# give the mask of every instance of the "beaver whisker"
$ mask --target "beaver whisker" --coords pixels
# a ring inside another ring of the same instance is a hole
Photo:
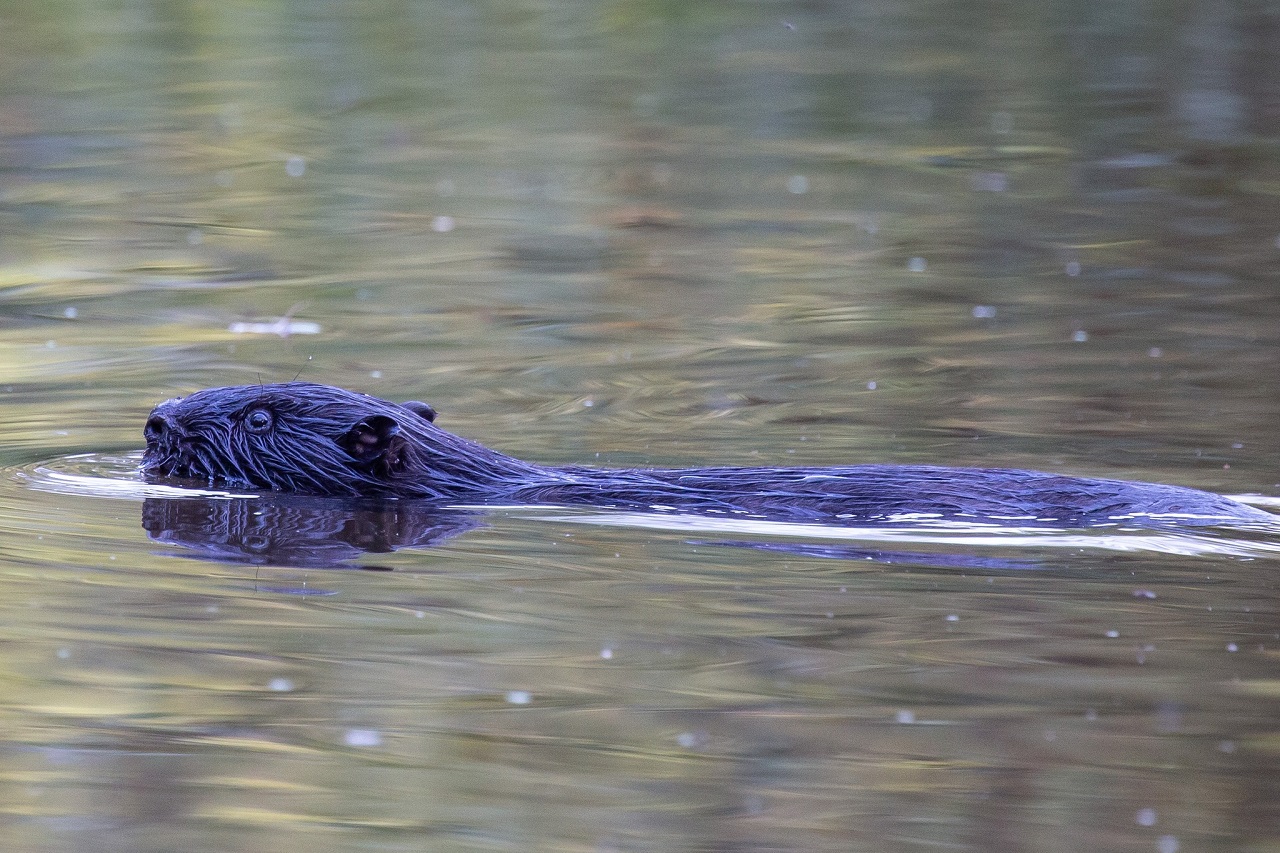
[[[734,514],[771,519],[851,525],[911,516],[974,521],[1032,520],[1064,526],[1115,523],[1119,517],[1133,524],[1277,523],[1274,515],[1222,496],[1180,487],[1009,469],[972,469],[911,465],[845,465],[822,468],[771,468],[605,469],[580,466],[545,466],[512,457],[441,429],[422,413],[431,410],[422,403],[400,404],[333,387],[303,382],[208,389],[157,405],[147,422],[143,472],[150,476],[189,476],[249,487],[314,495],[411,498],[433,503],[531,503],[623,507],[694,513]]]

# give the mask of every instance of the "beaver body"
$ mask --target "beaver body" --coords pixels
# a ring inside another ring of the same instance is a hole
[[[1275,516],[1226,497],[1187,488],[1109,479],[1075,477],[1025,470],[877,464],[824,467],[624,469],[540,465],[508,456],[436,427],[432,408],[420,403],[399,404],[330,386],[296,382],[210,389],[159,404],[148,419],[142,469],[147,476],[182,478],[225,487],[329,496],[419,499],[437,504],[582,505],[848,525],[916,518],[1078,526],[1123,522],[1147,525],[1245,523],[1273,523]]]

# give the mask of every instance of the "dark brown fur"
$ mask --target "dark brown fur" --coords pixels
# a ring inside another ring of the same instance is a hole
[[[412,498],[439,504],[517,504],[584,505],[849,525],[888,521],[906,516],[1005,523],[1074,526],[1123,522],[1146,525],[1274,522],[1275,516],[1225,497],[1180,487],[1007,469],[974,469],[925,466],[867,465],[808,468],[605,469],[574,466],[544,466],[516,459],[434,426],[434,411],[422,403],[399,404],[325,385],[297,382],[210,389],[156,406],[147,423],[143,470],[150,477],[173,477],[228,487],[328,496]]]

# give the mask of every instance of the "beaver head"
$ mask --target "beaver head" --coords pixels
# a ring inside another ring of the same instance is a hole
[[[161,403],[152,412],[143,431],[147,444],[141,467],[148,476],[187,478],[234,488],[264,489],[318,495],[435,497],[456,500],[484,487],[492,474],[520,462],[434,427],[435,410],[421,402],[399,404],[334,387],[304,382],[213,388]]]

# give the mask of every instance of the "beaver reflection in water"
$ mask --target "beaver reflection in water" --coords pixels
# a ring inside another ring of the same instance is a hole
[[[147,420],[142,468],[147,476],[183,478],[217,486],[328,496],[416,498],[436,504],[579,505],[845,525],[918,518],[1079,526],[1124,522],[1151,525],[1274,522],[1275,516],[1229,498],[1180,487],[1007,469],[977,469],[883,464],[825,467],[626,469],[539,465],[503,454],[434,426],[434,410],[419,402],[399,404],[325,385],[295,382],[210,389],[159,404]]]

